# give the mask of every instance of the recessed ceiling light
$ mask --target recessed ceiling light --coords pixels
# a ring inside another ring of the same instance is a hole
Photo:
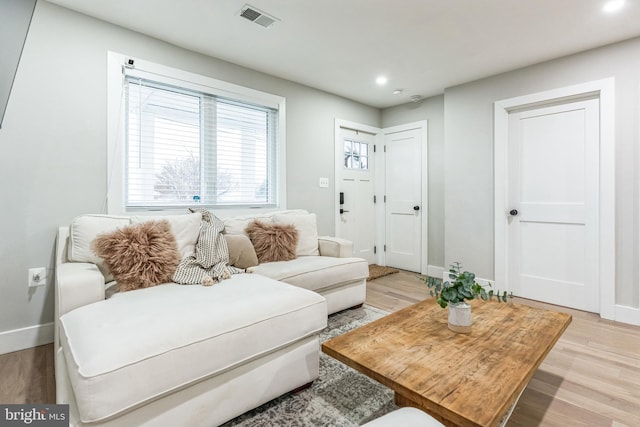
[[[388,81],[387,77],[383,76],[380,76],[376,78],[376,83],[381,86],[385,85]]]
[[[619,10],[624,6],[625,2],[625,0],[611,0],[604,4],[603,9],[604,12],[610,13],[615,12]]]
[[[401,89],[397,89],[393,91],[394,96],[395,95],[398,95],[402,93],[404,91]]]

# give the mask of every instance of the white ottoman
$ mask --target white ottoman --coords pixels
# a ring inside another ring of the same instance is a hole
[[[395,427],[399,426],[406,427],[441,427],[445,426],[429,415],[419,409],[411,407],[404,407],[389,413],[381,417],[363,425],[362,427]]]

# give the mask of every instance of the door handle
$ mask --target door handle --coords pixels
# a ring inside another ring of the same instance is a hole
[[[414,211],[418,211],[420,210],[420,206],[419,205],[415,205],[413,208]]]
[[[509,214],[512,216],[517,216],[518,214],[518,210],[514,209],[513,209],[509,211]]]
[[[339,211],[340,213],[341,214],[349,212],[348,210],[345,210],[341,208]]]

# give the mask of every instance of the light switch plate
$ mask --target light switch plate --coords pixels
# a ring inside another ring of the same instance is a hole
[[[319,179],[319,187],[323,188],[327,188],[329,185],[329,178],[325,178],[321,177]]]

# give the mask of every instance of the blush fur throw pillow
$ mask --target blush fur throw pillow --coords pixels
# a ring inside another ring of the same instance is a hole
[[[259,263],[278,261],[288,261],[296,258],[296,251],[298,236],[297,230],[293,225],[277,224],[269,224],[254,220],[247,227],[245,231],[254,247]]]
[[[97,255],[104,259],[104,263],[117,281],[119,292],[149,287],[169,282],[181,259],[176,240],[172,233],[169,221],[151,221],[129,226],[123,227],[112,232],[100,235],[92,242],[92,248]]]

